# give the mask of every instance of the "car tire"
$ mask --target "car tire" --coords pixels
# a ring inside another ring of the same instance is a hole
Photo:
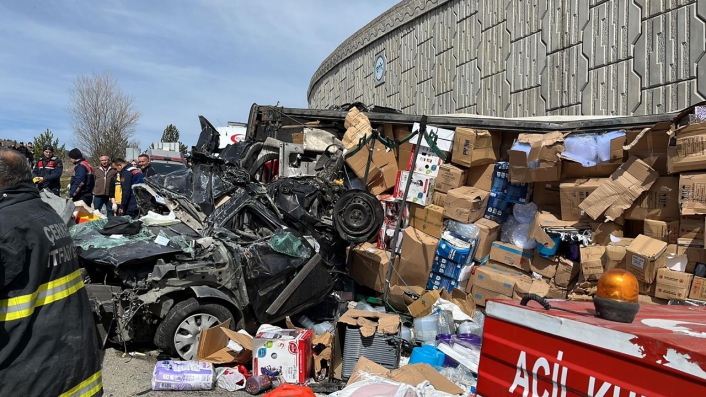
[[[170,355],[186,360],[196,360],[196,354],[201,330],[215,326],[231,318],[230,328],[234,330],[236,321],[231,311],[223,305],[210,302],[200,302],[194,297],[175,304],[167,314],[155,333],[154,341],[155,345]]]

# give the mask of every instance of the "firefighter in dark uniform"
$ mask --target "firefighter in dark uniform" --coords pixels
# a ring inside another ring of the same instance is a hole
[[[71,238],[64,222],[50,206],[42,201],[31,179],[31,171],[26,158],[15,151],[0,148],[0,255],[1,273],[0,278],[0,395],[25,396],[102,396],[101,360],[92,312]]]
[[[54,148],[50,145],[45,145],[43,148],[43,156],[36,164],[32,173],[39,190],[47,189],[59,196],[60,186],[60,179],[63,172],[63,164],[62,160],[54,156]]]
[[[84,159],[80,150],[76,148],[69,151],[69,157],[74,166],[74,174],[71,179],[68,195],[73,201],[83,201],[89,208],[92,204],[93,196],[93,190],[95,186],[95,176],[93,167]]]

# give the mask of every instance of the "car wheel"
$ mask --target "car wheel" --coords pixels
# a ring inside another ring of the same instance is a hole
[[[231,312],[225,306],[215,303],[202,303],[193,297],[174,305],[168,313],[156,331],[154,342],[158,347],[171,354],[186,360],[196,360],[201,331],[215,326],[231,318],[230,328],[234,328],[235,321]]]

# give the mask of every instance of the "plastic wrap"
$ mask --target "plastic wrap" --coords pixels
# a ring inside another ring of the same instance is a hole
[[[536,240],[533,238],[529,238],[530,225],[523,223],[515,226],[510,233],[510,239],[511,243],[520,248],[525,249],[534,249],[536,246]]]
[[[533,222],[538,208],[536,204],[532,203],[526,204],[515,204],[513,208],[513,216],[519,223],[528,224]]]
[[[564,138],[565,150],[561,155],[565,157],[580,163],[585,167],[591,167],[596,165],[598,161],[598,148],[595,135],[593,134],[574,134]]]
[[[152,379],[152,390],[158,391],[177,390],[187,391],[208,390],[213,389],[214,379],[214,371],[213,364],[205,362],[189,361],[180,361],[164,360],[156,363]]]

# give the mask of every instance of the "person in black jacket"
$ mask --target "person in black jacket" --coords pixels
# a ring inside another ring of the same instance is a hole
[[[102,384],[101,359],[95,325],[79,264],[68,229],[61,218],[50,205],[42,201],[36,188],[32,183],[31,170],[25,157],[16,151],[2,148],[0,152],[0,245],[0,263],[3,275],[0,279],[0,394],[16,396],[99,396],[103,395]]]
[[[74,165],[74,174],[71,179],[68,195],[74,201],[83,201],[87,206],[91,206],[93,198],[93,191],[95,184],[95,176],[93,167],[84,159],[80,150],[76,148],[69,151],[69,157]]]
[[[116,182],[115,200],[118,205],[118,216],[126,215],[136,219],[140,214],[135,195],[133,194],[132,185],[144,182],[144,178],[139,168],[132,166],[128,166],[126,160],[120,158],[114,160],[113,167],[119,172],[119,185]],[[121,196],[120,200],[118,203],[117,196]],[[117,191],[118,187],[119,186],[120,192]]]
[[[34,150],[32,142],[28,142],[27,145],[27,157],[31,167],[34,167]]]
[[[43,158],[38,161],[34,168],[32,175],[35,179],[35,182],[40,190],[45,189],[49,190],[58,196],[60,192],[60,179],[63,172],[63,161],[54,155],[54,148],[50,145],[45,145],[43,148]]]
[[[143,175],[143,178],[150,178],[156,174],[155,169],[150,165],[151,160],[148,154],[142,154],[138,156],[138,164]]]

